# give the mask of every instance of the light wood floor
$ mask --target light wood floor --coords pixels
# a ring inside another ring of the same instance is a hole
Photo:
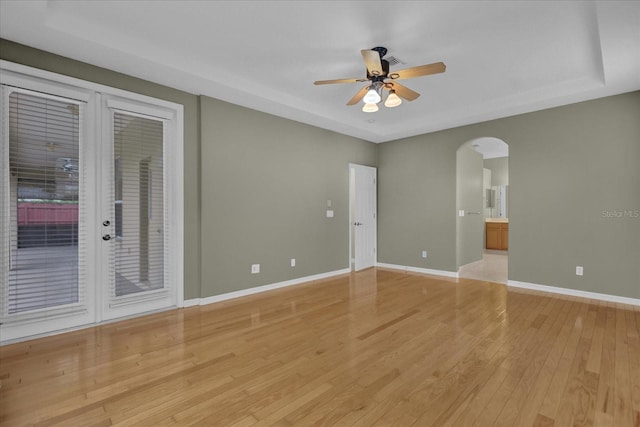
[[[365,426],[563,426],[586,425],[623,427],[640,425],[640,308],[510,289],[502,285],[463,279],[451,279],[372,268],[358,273],[206,306],[167,312],[0,348],[0,424],[5,425],[79,426],[136,425],[291,426],[320,425]]]

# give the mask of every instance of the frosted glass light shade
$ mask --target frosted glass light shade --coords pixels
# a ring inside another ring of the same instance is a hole
[[[379,110],[379,109],[376,103],[367,103],[363,106],[362,111],[365,112],[375,112]]]
[[[366,94],[363,98],[364,103],[367,104],[376,104],[381,101],[381,97],[380,96],[374,88],[372,87]]]
[[[402,101],[400,97],[396,94],[394,90],[391,90],[384,104],[386,107],[391,108],[398,106],[402,103]]]

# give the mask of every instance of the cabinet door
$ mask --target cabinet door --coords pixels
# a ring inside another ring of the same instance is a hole
[[[498,224],[486,223],[486,249],[501,249],[500,229]]]
[[[501,244],[501,249],[506,250],[508,250],[508,243],[509,229],[509,225],[507,224],[502,224],[500,236]]]

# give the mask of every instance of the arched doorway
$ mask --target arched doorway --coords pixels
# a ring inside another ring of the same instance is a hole
[[[463,143],[456,152],[456,197],[457,215],[456,230],[456,250],[458,273],[460,277],[503,283],[507,284],[508,270],[508,203],[509,197],[508,144],[500,139],[493,137],[481,137]]]

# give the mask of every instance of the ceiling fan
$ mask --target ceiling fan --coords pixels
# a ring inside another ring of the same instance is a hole
[[[370,82],[356,93],[346,105],[355,105],[362,99],[365,104],[362,111],[373,112],[378,110],[377,104],[382,100],[382,90],[390,92],[384,104],[391,108],[401,104],[401,98],[412,101],[418,98],[420,94],[400,84],[396,80],[406,79],[440,73],[444,72],[446,68],[445,64],[441,62],[418,66],[402,70],[394,71],[389,71],[389,61],[383,59],[387,52],[385,47],[374,47],[373,49],[361,51],[367,70],[366,78],[353,78],[315,81],[315,85],[342,83]]]

